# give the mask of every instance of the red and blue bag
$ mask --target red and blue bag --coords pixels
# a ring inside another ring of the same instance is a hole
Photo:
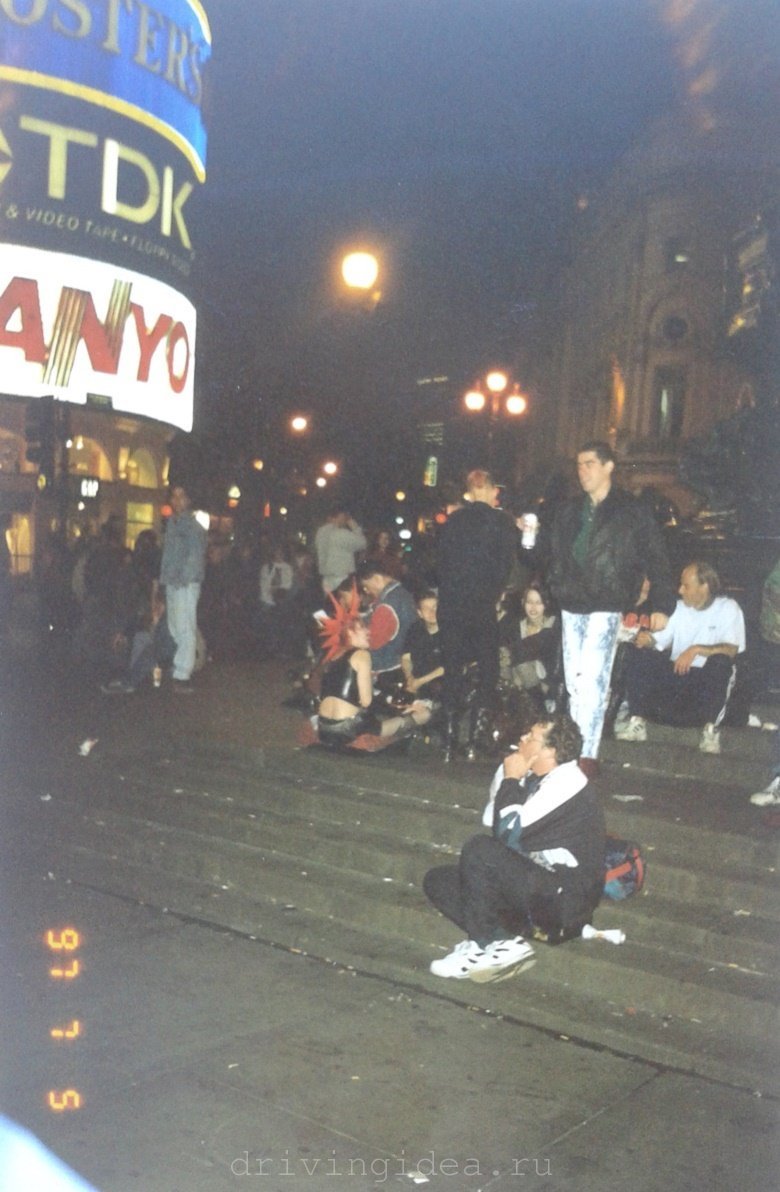
[[[612,837],[607,837],[605,855],[604,897],[617,901],[621,901],[640,891],[645,883],[646,863],[639,845],[633,842]]]

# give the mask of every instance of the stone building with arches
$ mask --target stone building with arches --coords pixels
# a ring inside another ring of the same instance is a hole
[[[557,341],[556,364],[548,377],[550,446],[571,459],[582,442],[595,437],[609,440],[617,450],[624,481],[637,490],[649,484],[661,490],[687,514],[694,510],[698,499],[678,478],[678,466],[685,443],[756,400],[757,377],[747,354],[734,351],[728,329],[739,300],[741,282],[735,241],[752,220],[776,206],[780,185],[780,148],[776,131],[749,130],[723,122],[706,130],[682,118],[660,120],[626,157],[600,191],[581,200],[572,253],[562,281],[562,316]]]
[[[168,443],[174,429],[157,421],[84,405],[58,403],[66,418],[58,452],[56,482],[48,492],[38,489],[38,467],[26,459],[25,422],[29,400],[0,395],[0,510],[15,575],[30,574],[36,553],[49,533],[61,531],[69,544],[90,536],[110,517],[119,520],[126,545],[131,549],[143,529],[161,530],[161,512],[167,491]]]

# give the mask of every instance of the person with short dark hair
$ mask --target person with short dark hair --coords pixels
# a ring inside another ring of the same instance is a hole
[[[605,825],[599,802],[578,765],[582,736],[570,716],[561,714],[537,723],[519,738],[515,751],[507,756],[495,774],[482,821],[493,833],[474,835],[464,846],[458,864],[429,869],[422,886],[432,904],[467,933],[467,937],[446,957],[432,961],[430,969],[436,976],[480,982],[498,980],[533,963],[534,952],[526,937],[537,928],[553,943],[580,935],[601,897],[604,881]]]
[[[440,636],[437,618],[438,596],[434,590],[425,590],[416,598],[417,620],[409,629],[402,657],[402,663],[406,684],[406,690],[419,698],[439,701],[441,686],[444,669],[442,662]]]
[[[160,582],[165,588],[168,628],[177,648],[173,661],[173,691],[184,694],[191,692],[190,679],[195,666],[197,643],[197,610],[205,569],[207,542],[207,532],[192,512],[190,495],[184,485],[172,485],[170,501],[173,512],[166,525],[160,568]]]
[[[647,720],[680,727],[687,726],[703,728],[699,748],[706,753],[720,753],[720,728],[734,681],[735,659],[745,648],[745,627],[743,613],[736,601],[721,594],[720,577],[708,562],[694,561],[682,570],[677,607],[665,627],[656,633],[645,630],[638,633],[627,659],[626,688],[630,719],[615,731],[615,738],[626,741],[643,741],[647,739]]]
[[[518,531],[510,517],[496,505],[499,490],[489,471],[474,468],[467,476],[468,499],[451,513],[440,534],[437,555],[437,569],[439,600],[438,612],[444,669],[442,699],[445,721],[445,760],[450,761],[458,743],[458,720],[464,704],[464,669],[471,661],[477,664],[478,686],[469,728],[469,745],[473,747],[480,713],[496,707],[499,676],[499,636],[496,608],[511,572],[517,553]]]
[[[371,602],[368,620],[372,668],[375,684],[386,692],[403,687],[402,656],[405,648],[408,631],[417,619],[415,604],[410,592],[396,579],[387,573],[379,562],[367,560],[357,568],[356,579],[358,588]]]
[[[570,711],[583,735],[583,754],[580,763],[591,778],[598,772],[597,759],[610,692],[610,678],[623,614],[635,606],[646,576],[650,583],[651,629],[661,630],[674,608],[674,595],[667,555],[661,532],[646,504],[612,484],[616,457],[608,443],[594,440],[584,443],[577,454],[577,468],[582,494],[566,503],[555,517],[550,542],[547,581],[561,610],[564,672]]]

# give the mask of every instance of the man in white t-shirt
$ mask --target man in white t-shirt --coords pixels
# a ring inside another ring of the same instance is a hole
[[[629,656],[626,676],[627,696],[631,718],[614,734],[619,740],[645,741],[647,720],[677,726],[704,726],[699,748],[708,753],[720,753],[719,729],[733,685],[736,655],[745,651],[745,629],[743,613],[736,601],[721,594],[721,583],[716,571],[706,562],[693,562],[683,570],[679,592],[681,597],[665,628],[653,633],[641,631]]]

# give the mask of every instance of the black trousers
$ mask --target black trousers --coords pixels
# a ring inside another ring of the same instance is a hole
[[[631,714],[641,716],[657,723],[680,727],[700,727],[707,723],[721,723],[733,683],[734,660],[722,654],[709,656],[703,667],[694,667],[685,675],[676,675],[668,654],[650,649],[634,649],[627,656],[626,677],[627,695]]]
[[[444,915],[463,929],[468,937],[483,946],[495,940],[528,934],[534,923],[550,931],[562,926],[558,904],[561,898],[560,876],[512,850],[494,837],[480,833],[466,842],[457,865],[438,867],[427,872],[422,886],[427,897]]]
[[[443,664],[445,671],[442,683],[442,701],[445,711],[453,713],[459,710],[462,704],[464,685],[463,670],[470,662],[476,662],[478,670],[479,703],[483,706],[490,706],[494,700],[499,680],[499,633],[495,611],[489,607],[478,613],[461,613],[453,609],[439,612],[439,624]]]

